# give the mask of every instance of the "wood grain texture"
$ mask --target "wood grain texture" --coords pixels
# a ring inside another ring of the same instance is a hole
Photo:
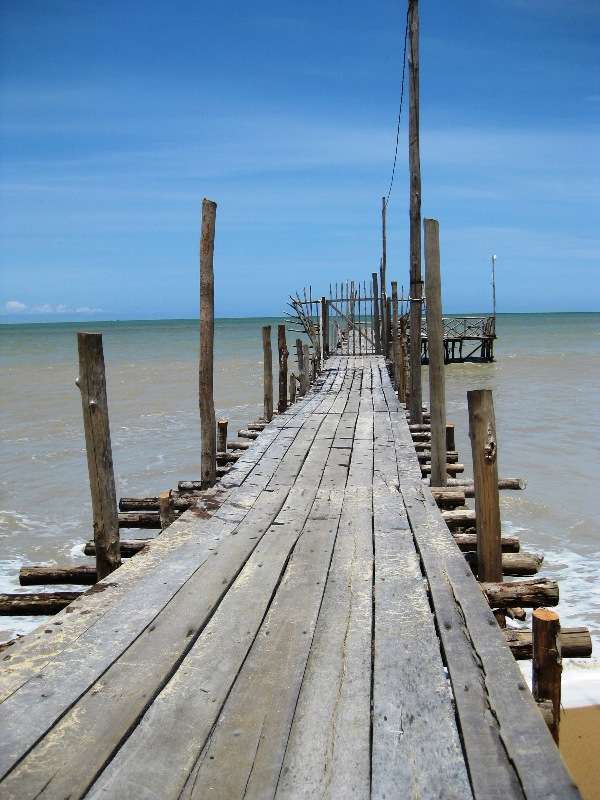
[[[480,581],[502,581],[502,567],[500,543],[501,529],[498,484],[497,456],[498,450],[492,394],[491,390],[475,390],[467,392],[469,415],[469,433],[471,441],[474,480],[476,527],[478,540],[477,555],[477,573]]]
[[[200,350],[199,373],[199,402],[201,429],[201,480],[206,487],[214,485],[216,478],[216,427],[213,384],[214,379],[214,248],[216,213],[217,204],[205,198],[202,203],[202,211],[200,253]]]
[[[92,517],[96,550],[96,567],[99,578],[103,578],[120,566],[119,528],[110,432],[102,338],[102,333],[77,332],[79,375],[77,383],[81,393],[87,460],[92,506]]]
[[[430,485],[444,487],[447,481],[446,462],[446,429],[444,343],[442,312],[440,261],[439,226],[437,220],[424,219],[426,315],[427,321],[428,365],[431,436],[431,464]]]

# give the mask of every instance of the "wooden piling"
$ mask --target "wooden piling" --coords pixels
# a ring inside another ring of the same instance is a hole
[[[532,637],[533,649],[532,672],[532,691],[534,698],[538,701],[549,700],[552,704],[552,722],[549,727],[555,742],[559,743],[559,733],[561,690],[562,659],[560,633],[560,623],[558,614],[546,608],[536,608],[532,614]]]
[[[392,344],[393,340],[392,335],[392,298],[387,296],[385,303],[386,308],[385,311],[385,329],[386,349],[385,353],[387,358],[392,358]]]
[[[222,453],[226,452],[227,443],[228,425],[228,419],[219,419],[217,423],[217,452]]]
[[[477,542],[478,577],[480,581],[502,581],[501,544],[501,524],[499,502],[497,460],[497,444],[493,400],[491,390],[474,390],[467,393],[469,414],[469,433],[471,441],[474,481]]]
[[[377,353],[381,353],[380,320],[379,309],[378,281],[378,277],[376,272],[372,272],[372,289],[373,303],[372,324],[373,328],[375,352]]]
[[[431,486],[445,486],[447,481],[446,466],[446,430],[444,352],[441,291],[439,236],[439,225],[435,219],[425,219],[424,224],[426,291],[427,334],[429,350],[429,379],[431,438]]]
[[[300,396],[302,396],[304,392],[303,391],[302,379],[303,367],[303,352],[302,341],[298,338],[295,342],[298,373],[298,391]]]
[[[92,507],[94,539],[96,551],[96,566],[98,579],[102,579],[120,566],[119,528],[108,411],[102,334],[79,332],[77,336],[79,365],[79,375],[77,382],[81,395],[86,448]]]
[[[272,365],[271,330],[271,326],[262,326],[263,363],[264,377],[264,406],[263,415],[266,422],[271,422],[273,415],[273,388]]]
[[[400,384],[400,363],[401,359],[400,352],[401,351],[399,325],[398,302],[397,281],[391,281],[391,313],[392,317],[391,326],[391,344],[394,381],[397,391]]]
[[[288,385],[288,357],[289,353],[287,348],[286,337],[286,331],[285,324],[278,324],[278,355],[279,377],[278,412],[283,414],[286,410],[288,405],[287,389]]]
[[[455,425],[452,423],[446,423],[446,449],[450,451],[456,450],[455,439]]]
[[[312,374],[312,365],[308,343],[303,343],[302,347],[303,353],[303,370],[301,378],[301,384],[303,388],[303,394],[306,394],[310,385]]]
[[[290,373],[289,378],[289,399],[290,405],[294,404],[296,400],[296,378],[294,373]]]
[[[167,490],[159,494],[159,518],[161,530],[164,530],[172,524],[178,516],[175,512],[171,491]]]
[[[206,488],[214,485],[216,478],[216,426],[213,391],[214,351],[214,277],[213,264],[216,212],[217,203],[204,198],[202,204],[202,213],[200,255],[200,349],[199,372],[199,403],[201,427],[201,479]]]
[[[326,359],[329,355],[329,308],[328,303],[325,297],[321,297],[321,336],[323,355],[323,359]]]
[[[418,0],[409,0],[408,11],[409,44],[408,51],[409,77],[409,160],[410,182],[410,380],[410,402],[411,418],[414,423],[422,421],[421,341],[421,306],[422,290],[421,267],[421,186],[419,140],[419,19]]]

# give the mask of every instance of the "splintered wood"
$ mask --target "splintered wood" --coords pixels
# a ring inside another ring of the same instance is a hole
[[[508,640],[496,624],[485,593],[498,605],[511,583],[478,585],[472,573],[479,560],[474,535],[452,532],[425,481],[406,418],[381,355],[331,356],[313,387],[269,423],[245,430],[247,446],[219,483],[221,505],[209,516],[187,509],[137,556],[94,586],[53,619],[51,633],[30,636],[8,649],[0,679],[0,797],[5,798],[341,798],[577,798],[577,793],[513,658],[511,647],[531,652],[531,640]],[[518,553],[518,540],[504,536],[502,568],[527,569],[532,557]],[[529,595],[542,594],[547,604],[554,587],[540,580],[526,584]],[[172,512],[179,497],[158,498],[157,520]],[[272,387],[267,386],[265,419],[272,410]],[[453,505],[452,489],[435,495]],[[555,699],[540,683],[541,695]]]

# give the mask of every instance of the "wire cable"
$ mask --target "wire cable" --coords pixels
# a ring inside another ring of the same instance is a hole
[[[409,11],[407,7],[403,49],[401,90],[396,133],[395,151],[391,178],[386,198],[385,204],[387,208],[390,197],[394,181],[397,162],[400,128],[403,104],[405,80],[406,56],[408,32],[409,16]]]

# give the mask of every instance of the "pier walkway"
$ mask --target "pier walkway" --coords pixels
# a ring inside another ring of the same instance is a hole
[[[0,684],[0,798],[271,798],[561,798],[579,797],[480,588],[424,483],[405,415],[390,382],[382,355],[329,357],[312,392],[271,422],[218,485],[219,507],[213,512],[189,510],[145,549],[4,655]]]

